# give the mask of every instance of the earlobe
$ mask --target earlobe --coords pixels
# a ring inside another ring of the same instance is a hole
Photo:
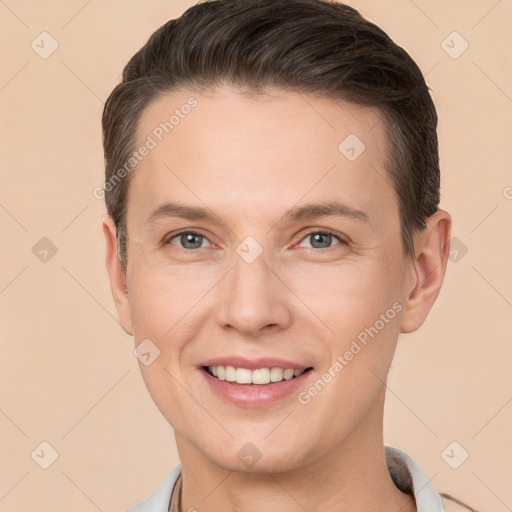
[[[113,219],[107,213],[103,219],[102,225],[106,246],[106,266],[109,277],[113,298],[118,314],[121,326],[127,334],[133,335],[133,330],[127,290],[126,285],[126,275],[122,268],[118,255],[116,229]]]
[[[415,255],[412,263],[415,274],[415,285],[404,301],[404,310],[401,321],[401,333],[415,332],[424,322],[439,293],[445,274],[449,252],[449,243],[451,227],[451,216],[446,212],[440,209],[426,220],[428,226],[424,231],[418,234],[415,240]]]

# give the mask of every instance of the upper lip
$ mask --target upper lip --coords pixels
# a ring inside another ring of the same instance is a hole
[[[252,370],[263,368],[271,368],[276,367],[284,369],[299,369],[304,370],[311,367],[300,363],[272,357],[262,357],[250,359],[239,356],[227,356],[221,357],[213,358],[203,362],[200,366],[230,366],[238,368],[244,368]]]

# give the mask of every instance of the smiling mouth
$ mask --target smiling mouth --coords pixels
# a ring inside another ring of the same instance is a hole
[[[229,366],[222,366],[203,366],[202,369],[211,376],[219,380],[235,384],[248,385],[254,385],[258,386],[275,384],[287,380],[291,380],[299,377],[303,374],[312,370],[312,367],[302,369],[284,368],[274,367],[270,368],[266,367],[253,370],[245,368]]]

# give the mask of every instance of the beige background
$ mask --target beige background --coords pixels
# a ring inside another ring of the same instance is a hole
[[[104,265],[104,244],[99,224],[105,207],[91,192],[104,181],[100,121],[103,104],[129,58],[156,28],[194,3],[189,1],[143,1],[83,0],[43,2],[0,1],[0,33],[3,40],[0,79],[1,134],[0,219],[3,246],[0,273],[1,340],[0,381],[0,511],[121,511],[149,494],[177,462],[172,431],[146,392],[133,351],[133,341],[118,325]],[[390,375],[384,441],[409,453],[438,491],[457,495],[482,511],[500,512],[512,509],[512,383],[510,378],[512,305],[512,172],[512,122],[511,37],[512,3],[508,0],[397,0],[393,1],[362,0],[348,2],[385,30],[416,59],[427,78],[439,111],[442,173],[442,207],[454,216],[453,234],[468,250],[451,256],[444,287],[426,323],[418,332],[402,337]],[[51,48],[48,36],[37,37],[45,30],[58,42],[58,49],[45,60],[30,46],[34,39],[38,52]],[[40,253],[32,248],[45,236],[57,247],[56,255]],[[40,443],[49,443],[59,456],[46,470],[39,465],[50,460],[51,448]],[[470,457],[456,470],[447,465],[461,460],[464,449]],[[454,441],[460,444],[446,458],[440,454]],[[464,44],[455,31],[470,45],[458,58],[451,58]]]

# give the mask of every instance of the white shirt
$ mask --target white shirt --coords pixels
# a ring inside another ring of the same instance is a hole
[[[434,489],[412,459],[404,452],[396,448],[385,446],[386,462],[392,478],[396,486],[404,492],[412,493],[416,501],[417,512],[446,512],[441,497]],[[150,495],[134,506],[127,510],[127,512],[168,512],[172,494],[175,485],[181,473],[181,464],[178,464],[169,472],[161,483]]]

